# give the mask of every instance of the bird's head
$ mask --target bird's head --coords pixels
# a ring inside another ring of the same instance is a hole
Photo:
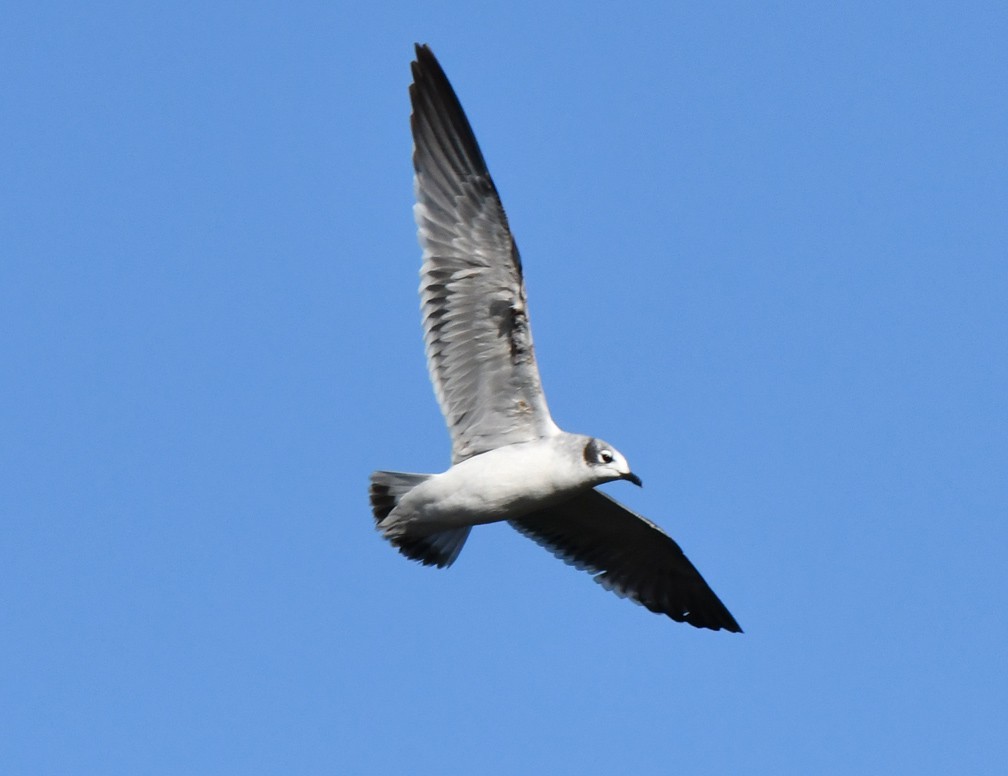
[[[639,477],[632,472],[624,456],[612,446],[598,438],[591,438],[586,442],[583,452],[584,460],[598,479],[598,483],[622,479],[627,480],[640,487],[643,485]]]

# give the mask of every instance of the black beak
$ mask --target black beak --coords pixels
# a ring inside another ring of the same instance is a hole
[[[639,487],[642,487],[642,482],[640,478],[632,472],[628,472],[628,473],[622,476],[622,478],[631,482]]]

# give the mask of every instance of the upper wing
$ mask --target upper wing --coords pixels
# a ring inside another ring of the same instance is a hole
[[[538,543],[569,564],[594,574],[595,580],[618,595],[632,599],[654,612],[665,614],[675,620],[703,628],[741,632],[739,625],[675,542],[653,523],[629,510],[599,491],[590,490],[569,501],[509,522],[515,529]]]
[[[428,46],[417,46],[412,69],[414,83],[410,86],[416,198],[414,212],[423,253],[420,290],[428,367],[435,392],[452,437],[454,462],[494,448],[558,433],[547,407],[535,361],[520,260],[500,199],[464,112],[446,76]]]

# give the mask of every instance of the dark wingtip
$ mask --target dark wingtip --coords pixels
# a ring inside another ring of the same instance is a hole
[[[452,176],[471,175],[486,177],[483,183],[492,195],[496,193],[483,156],[470,124],[455,92],[441,65],[428,45],[415,43],[416,59],[410,64],[414,82],[409,87],[412,107],[411,124],[414,141],[414,168],[420,174],[426,167],[441,168],[444,174]],[[506,217],[501,213],[500,217],[506,226]]]
[[[706,628],[713,630],[723,630],[733,633],[743,633],[743,631],[735,619],[718,598],[716,603],[720,604],[720,610],[715,617],[707,617],[694,622],[689,619],[686,620],[697,627]]]
[[[436,69],[444,73],[437,59],[429,45],[425,43],[415,43],[415,61],[412,63],[414,71]]]
[[[716,631],[723,630],[733,633],[742,633],[743,631],[734,617],[709,586],[704,582],[707,591],[700,599],[694,601],[695,608],[680,615],[665,611],[668,616],[679,621],[687,623],[695,627],[708,629]]]
[[[724,630],[733,633],[744,633],[743,629],[741,628],[731,615],[729,615],[730,622],[722,626]]]

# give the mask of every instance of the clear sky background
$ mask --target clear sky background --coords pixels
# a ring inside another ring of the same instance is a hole
[[[0,32],[0,767],[4,774],[636,773],[729,774],[1002,773],[1008,754],[1006,559],[1008,552],[1008,13],[1003,4],[732,4],[454,3],[362,4],[7,4]],[[430,42],[459,93],[496,179],[523,255],[538,356],[550,407],[562,427],[604,437],[625,453],[646,484],[605,489],[671,532],[747,631],[742,635],[698,631],[619,600],[501,524],[477,529],[453,569],[438,572],[404,560],[376,535],[367,503],[367,476],[375,467],[436,472],[449,465],[449,442],[427,378],[419,323],[407,88],[414,41]]]

